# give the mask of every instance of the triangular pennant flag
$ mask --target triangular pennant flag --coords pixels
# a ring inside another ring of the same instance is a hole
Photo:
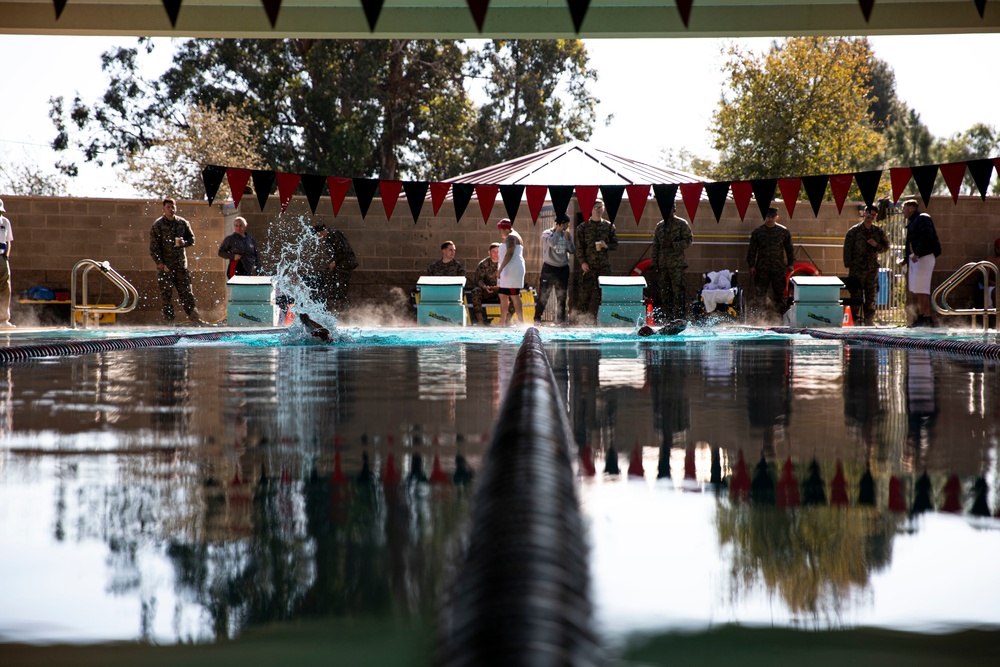
[[[993,161],[989,159],[977,159],[967,161],[967,167],[980,193],[982,199],[985,200],[993,169]]]
[[[957,200],[960,193],[962,182],[965,176],[966,166],[966,162],[960,162],[956,163],[948,163],[940,165],[940,171],[946,183],[953,198],[953,202],[957,204]]]
[[[919,192],[923,200],[924,206],[926,207],[932,194],[934,185],[939,168],[937,164],[911,167],[911,171]]]
[[[403,189],[406,195],[407,200],[415,225],[417,222],[429,188],[429,183],[425,181],[407,181],[403,183]]]
[[[338,217],[341,206],[352,183],[352,179],[347,177],[328,177],[327,181],[334,215]]]
[[[376,24],[383,6],[383,0],[361,0],[361,1],[371,32],[374,32]]]
[[[379,191],[385,213],[387,220],[391,219],[392,214],[397,203],[402,187],[402,182],[397,180],[379,180]]]
[[[684,24],[685,28],[689,27],[689,21],[693,0],[675,0],[677,8]]]
[[[514,221],[520,206],[525,187],[523,185],[509,184],[499,186],[500,193],[503,201],[506,214],[509,219]]]
[[[545,200],[548,187],[543,185],[528,185],[526,188],[526,196],[529,207],[529,211],[533,224],[537,224],[537,219]]]
[[[431,193],[434,216],[437,215],[444,201],[451,186],[451,183],[441,182],[432,182],[429,186]]]
[[[467,4],[479,32],[483,32],[483,27],[485,16],[489,6],[489,0],[467,0]]]
[[[487,222],[492,212],[499,189],[498,185],[492,184],[476,184],[475,190],[483,218],[484,224]]]
[[[590,0],[567,0],[576,33],[579,33],[584,19],[589,8]]]
[[[226,172],[227,181],[233,198],[234,206],[238,207],[243,196],[246,191],[246,188],[251,176],[250,170],[246,169],[228,168]]]
[[[869,22],[874,3],[875,0],[859,0],[859,4],[866,22]]]
[[[274,26],[275,27],[279,12],[280,12],[282,0],[261,0],[273,30]]]
[[[474,184],[460,183],[453,183],[452,190],[456,219],[456,223],[460,222],[465,212],[475,190]]]
[[[557,217],[561,215],[565,215],[574,190],[573,186],[549,186],[548,188],[554,211]],[[581,211],[585,217],[589,218],[590,211]]]
[[[281,203],[281,212],[285,212],[290,201],[298,185],[301,178],[300,174],[294,174],[281,172],[276,175],[278,186],[280,205]]]
[[[838,174],[831,175],[829,180],[831,193],[837,205],[838,213],[842,213],[842,209],[850,188],[853,181],[853,174]]]
[[[725,206],[727,194],[729,190],[730,185],[729,181],[716,182],[706,183],[704,187],[717,222],[719,223]]]
[[[745,217],[753,194],[752,184],[748,181],[732,181],[730,187],[741,221],[745,221]]]
[[[868,206],[873,205],[882,176],[882,170],[874,170],[872,171],[858,172],[854,174],[854,179],[857,184],[863,199]]]
[[[353,178],[352,180],[362,219],[366,217],[372,201],[378,188],[379,179],[359,178]]]
[[[169,17],[172,27],[176,27],[176,22],[182,2],[182,0],[162,0],[163,5]],[[62,4],[65,5],[65,0],[62,0]],[[58,11],[57,13],[57,19],[58,17]]]
[[[666,220],[670,218],[674,209],[678,185],[674,184],[654,184],[652,187],[654,193],[654,197],[658,205],[662,219]]]
[[[621,185],[606,185],[599,188],[605,205],[605,209],[609,220],[613,223],[615,222],[622,198],[625,191],[625,186]],[[578,190],[578,201],[579,199],[579,188]]]
[[[65,7],[67,0],[54,0],[54,5],[56,20],[60,18],[63,11]]]
[[[271,170],[251,170],[251,176],[261,211],[263,210],[273,188],[276,177],[276,173]]]
[[[780,193],[786,209],[790,218],[793,216],[794,209],[797,202],[802,182],[800,178],[783,178],[778,180],[778,189]]]
[[[910,167],[890,168],[890,175],[893,198],[893,203],[897,203],[908,184],[912,176]]]
[[[829,175],[815,175],[803,177],[802,183],[815,215],[818,216],[826,191],[829,180]]]
[[[772,203],[777,184],[777,179],[752,179],[750,182],[756,200],[763,219],[766,218],[766,214]]]
[[[202,170],[202,176],[209,205],[211,205],[226,173],[226,168],[222,166],[208,165]]]
[[[626,186],[626,191],[629,197],[629,202],[637,227],[639,224],[649,197],[650,185],[643,185],[631,184]]]
[[[978,12],[981,18],[984,18],[984,13],[986,2],[986,0],[974,0]]]
[[[315,214],[323,189],[326,184],[326,177],[314,174],[304,174],[301,178],[302,186],[312,213]]]
[[[598,196],[599,186],[576,186],[575,189],[579,211],[587,215],[591,212]]]
[[[690,221],[694,221],[700,201],[701,194],[704,187],[704,183],[699,182],[697,183],[684,183],[680,185],[682,199],[685,205]]]

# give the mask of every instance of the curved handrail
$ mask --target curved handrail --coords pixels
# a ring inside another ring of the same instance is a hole
[[[932,305],[935,311],[942,315],[954,316],[968,315],[973,318],[973,324],[976,316],[982,315],[984,334],[988,329],[988,316],[997,314],[996,307],[990,308],[986,305],[988,301],[985,297],[983,308],[952,308],[947,301],[948,297],[954,288],[975,271],[980,271],[984,286],[989,286],[991,276],[995,284],[998,284],[998,277],[1000,277],[1000,269],[990,261],[979,261],[965,264],[961,267],[932,292]]]
[[[87,327],[89,313],[124,313],[132,311],[137,307],[139,296],[134,286],[119,273],[111,267],[109,261],[100,262],[90,259],[83,259],[76,263],[73,268],[71,280],[71,310],[70,319],[72,328],[77,328],[76,312],[81,312],[83,327]],[[122,291],[123,297],[121,303],[117,306],[110,307],[97,304],[92,305],[88,304],[88,274],[94,267],[98,269],[117,287]],[[80,267],[84,267],[82,274],[82,303],[77,305],[77,277]]]

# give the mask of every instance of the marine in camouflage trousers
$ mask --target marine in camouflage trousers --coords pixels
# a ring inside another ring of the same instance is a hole
[[[670,263],[659,267],[659,278],[658,283],[660,295],[661,306],[668,320],[681,319],[687,319],[687,302],[685,282],[685,272],[686,266],[678,263]]]
[[[873,325],[876,311],[876,303],[878,291],[878,269],[866,271],[849,271],[849,278],[854,278],[858,282],[851,281],[850,297],[854,300],[863,300],[863,306],[851,305],[852,315],[855,323],[862,323],[867,326]]]
[[[173,320],[175,316],[172,300],[174,288],[176,288],[179,300],[185,312],[190,319],[195,320],[200,319],[193,296],[190,272],[187,268],[178,267],[173,269],[168,266],[168,271],[157,271],[157,281],[161,296],[162,304],[162,312],[165,319],[169,321]]]
[[[469,292],[469,300],[472,306],[474,320],[481,323],[487,323],[487,319],[483,305],[485,303],[493,303],[498,304],[500,301],[499,296],[499,292],[496,288],[492,293],[487,293],[484,289],[477,287]],[[508,300],[508,315],[511,316],[515,313],[512,300]]]
[[[757,270],[754,276],[753,283],[754,290],[753,309],[758,314],[763,314],[767,309],[767,297],[769,291],[774,303],[774,307],[779,314],[784,314],[788,308],[787,299],[785,295],[786,283],[786,272],[782,270]]]

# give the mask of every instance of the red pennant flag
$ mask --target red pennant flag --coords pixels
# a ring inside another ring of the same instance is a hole
[[[630,477],[644,477],[644,468],[642,458],[642,448],[636,443],[631,452],[630,457],[630,461],[627,473]]]
[[[537,224],[537,219],[545,200],[547,190],[547,186],[541,185],[528,185],[526,188],[526,196],[531,217],[533,224]]]
[[[960,188],[966,172],[966,162],[960,162],[956,163],[940,164],[939,169],[952,195],[954,203],[956,203],[960,192]]]
[[[488,220],[492,212],[499,189],[499,185],[475,185],[475,190],[485,225]]]
[[[433,209],[434,214],[437,215],[440,209],[442,204],[446,197],[451,185],[450,183],[432,182],[429,186],[431,193]]]
[[[893,203],[897,203],[909,182],[912,176],[912,170],[908,167],[902,167],[898,168],[890,168],[890,174],[893,197]]]
[[[943,489],[945,498],[941,507],[941,512],[954,513],[960,513],[963,511],[961,495],[962,495],[962,488],[961,483],[957,475],[953,474],[948,479]]]
[[[327,181],[333,210],[335,216],[339,215],[339,212],[347,193],[353,182],[353,179],[348,177],[328,177]]]
[[[598,197],[599,186],[575,186],[576,195],[579,208],[578,210],[585,213],[592,211],[595,202]]]
[[[841,461],[838,459],[836,463],[836,471],[831,483],[831,506],[848,506],[849,504],[846,481]]]
[[[238,207],[251,177],[251,171],[247,169],[243,169],[227,168],[227,179],[234,202],[234,206]]]
[[[790,458],[787,458],[783,466],[783,471],[777,485],[777,503],[778,507],[798,507],[800,504],[800,495],[798,482],[795,477],[793,464]]]
[[[853,172],[849,174],[839,174],[830,176],[830,188],[838,209],[838,213],[842,212],[842,208],[854,178]]]
[[[730,189],[739,214],[742,222],[744,220],[747,212],[752,195],[752,184],[748,181],[732,181]]]
[[[801,187],[802,181],[800,178],[783,178],[778,180],[778,188],[790,219],[792,217]]]
[[[908,509],[903,494],[903,486],[901,481],[897,476],[893,475],[889,481],[889,491],[888,506],[891,511],[898,513],[905,513]]]
[[[628,194],[629,202],[636,224],[640,224],[641,217],[649,197],[650,185],[634,185],[626,185],[626,191]]]
[[[429,480],[432,485],[444,485],[452,483],[450,479],[443,469],[438,455],[435,455],[432,466],[432,471]]]
[[[689,21],[693,0],[675,0],[677,8],[684,24],[685,28],[689,28]]]
[[[380,196],[382,200],[382,204],[385,211],[387,220],[391,219],[394,208],[397,203],[402,187],[402,182],[395,180],[380,180],[379,185]]]
[[[298,185],[301,178],[300,174],[294,174],[279,172],[276,176],[278,187],[281,212],[285,212],[290,201]]]
[[[692,223],[695,218],[700,201],[701,194],[705,184],[700,182],[698,183],[684,183],[680,185],[681,194],[690,220]]]
[[[489,6],[489,0],[467,0],[467,4],[479,32],[482,32],[486,13]]]

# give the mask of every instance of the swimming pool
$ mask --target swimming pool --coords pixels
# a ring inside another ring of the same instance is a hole
[[[462,546],[472,487],[466,473],[480,470],[523,334],[522,330],[347,329],[335,345],[320,345],[298,332],[224,336],[220,341],[181,339],[174,345],[28,360],[0,367],[0,544],[0,642],[215,642],[267,624],[313,618],[400,619],[431,627]],[[993,555],[1000,551],[997,520],[972,515],[978,482],[990,513],[996,513],[1000,393],[998,363],[984,358],[752,330],[692,328],[677,338],[639,338],[623,330],[542,329],[542,340],[572,430],[578,493],[591,549],[591,590],[596,634],[613,655],[650,636],[727,625],[821,629],[876,627],[927,633],[1000,625],[1000,603],[982,591],[999,590]],[[746,504],[729,492],[741,453],[757,496]],[[838,463],[842,466],[849,506],[831,504]],[[825,502],[804,507],[810,474],[818,474]],[[862,477],[871,469],[874,505],[858,503]],[[932,510],[912,514],[926,473]],[[960,513],[941,512],[954,498],[955,477]],[[892,508],[898,486],[907,511]]]

